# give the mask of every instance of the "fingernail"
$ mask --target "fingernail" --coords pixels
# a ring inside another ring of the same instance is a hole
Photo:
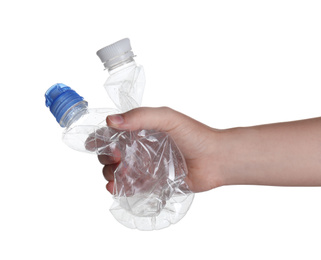
[[[121,125],[124,121],[124,119],[122,115],[116,114],[117,115],[112,115],[108,116],[109,121],[114,125]]]

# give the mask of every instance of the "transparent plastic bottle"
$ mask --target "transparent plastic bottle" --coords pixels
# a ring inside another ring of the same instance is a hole
[[[143,68],[135,63],[128,38],[99,50],[97,53],[110,74],[104,86],[118,109],[90,109],[87,102],[73,90],[64,84],[57,84],[51,87],[45,94],[46,102],[57,121],[65,130],[63,134],[63,141],[69,146],[75,150],[120,157],[120,162],[114,173],[114,202],[110,210],[113,215],[119,222],[128,227],[143,230],[161,229],[179,221],[187,212],[193,200],[194,195],[189,189],[184,180],[187,174],[187,169],[184,158],[173,140],[168,134],[152,130],[120,131],[106,126],[106,116],[118,112],[124,112],[140,105],[144,87],[145,78]]]

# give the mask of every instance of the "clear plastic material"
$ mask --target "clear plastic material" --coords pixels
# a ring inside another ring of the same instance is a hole
[[[114,202],[110,210],[114,217],[122,224],[130,228],[136,228],[140,230],[148,230],[161,229],[179,221],[187,212],[195,196],[189,189],[184,180],[187,175],[187,168],[184,158],[172,138],[166,133],[153,130],[121,131],[106,126],[106,116],[112,114],[123,112],[138,107],[141,103],[145,83],[144,68],[136,64],[132,57],[127,60],[122,60],[120,64],[109,70],[110,76],[104,85],[110,97],[118,109],[88,109],[86,101],[82,101],[70,107],[61,119],[60,126],[66,126],[63,136],[63,141],[70,147],[78,151],[93,153],[100,155],[105,155],[115,158],[119,158],[120,162],[114,172]],[[46,98],[51,96],[46,93]]]
[[[89,109],[80,120],[82,125],[76,123],[66,130],[63,136],[65,143],[72,148],[79,151],[94,153],[100,155],[107,155],[112,158],[121,158],[121,161],[114,172],[114,202],[110,210],[114,217],[121,223],[130,228],[136,228],[142,230],[148,230],[161,229],[179,221],[187,212],[192,202],[194,195],[188,188],[184,180],[187,174],[187,168],[183,157],[173,140],[168,134],[151,130],[127,131],[121,131],[104,126],[104,118],[112,111],[103,109]]]
[[[139,107],[142,101],[145,83],[145,77],[144,70],[142,66],[136,64],[134,60],[129,62],[113,70],[109,71],[110,75],[104,85],[107,92],[119,111],[124,112],[134,108]]]

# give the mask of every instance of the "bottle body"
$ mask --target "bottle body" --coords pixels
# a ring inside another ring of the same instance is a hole
[[[62,134],[62,138],[63,142],[73,149],[79,151],[92,153],[93,152],[99,154],[99,151],[93,150],[93,148],[88,147],[88,138],[93,135],[97,132],[102,131],[101,129],[107,128],[106,125],[106,117],[111,114],[113,114],[117,111],[115,109],[107,108],[89,108],[80,103],[81,107],[76,107],[72,108],[76,111],[70,111],[70,115],[67,115],[65,121],[66,127]],[[95,149],[99,149],[99,145],[95,143]],[[106,134],[106,141],[108,137]],[[96,136],[96,137],[98,141],[98,136]],[[104,146],[101,143],[100,146]]]
[[[129,110],[140,106],[142,102],[143,95],[145,83],[145,75],[143,66],[137,65],[135,61],[131,61],[131,62],[109,71],[110,75],[106,81],[104,85],[105,89],[117,108],[118,109],[123,112],[125,112]]]
[[[125,226],[142,230],[161,229],[179,221],[187,212],[192,202],[194,195],[188,188],[184,180],[187,174],[187,168],[182,154],[171,137],[165,133],[151,130],[124,131],[111,128],[106,126],[106,117],[114,111],[110,109],[91,109],[79,102],[79,106],[74,105],[64,118],[70,118],[63,133],[63,140],[70,148],[80,151],[119,158],[119,163],[114,172],[114,190],[113,194],[114,202],[110,210],[116,219]]]

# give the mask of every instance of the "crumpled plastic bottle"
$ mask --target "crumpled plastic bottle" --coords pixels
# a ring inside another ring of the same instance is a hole
[[[178,222],[187,212],[195,196],[189,189],[184,180],[187,175],[187,169],[184,158],[172,138],[166,133],[153,130],[121,131],[106,126],[106,116],[111,114],[124,112],[139,106],[141,102],[145,83],[145,79],[143,67],[138,65],[134,61],[129,39],[124,39],[98,51],[97,54],[110,74],[104,86],[117,108],[102,108],[94,109],[88,108],[88,103],[71,88],[61,83],[53,85],[45,94],[46,103],[59,124],[64,127],[63,140],[67,145],[75,150],[114,157],[122,159],[114,172],[114,202],[110,209],[111,213],[119,222],[127,227],[142,230],[148,230],[161,229]]]

